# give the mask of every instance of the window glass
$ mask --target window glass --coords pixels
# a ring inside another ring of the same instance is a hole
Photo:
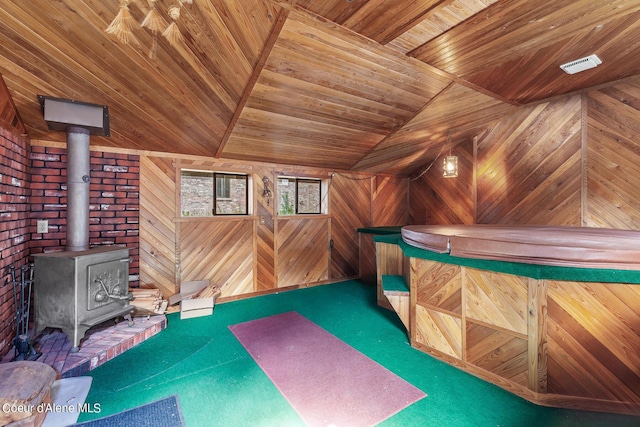
[[[213,172],[200,171],[182,170],[181,179],[181,215],[185,217],[192,217],[190,216],[201,217],[212,216],[213,212]]]
[[[180,195],[181,205],[181,217],[209,217],[213,215],[248,215],[248,175],[221,173],[208,171],[182,170],[181,175]]]
[[[248,206],[247,189],[247,184],[248,180],[246,175],[239,175],[215,173],[216,190],[215,197],[215,215],[246,215]]]
[[[277,185],[277,211],[278,215],[313,214],[319,214],[322,212],[321,203],[322,197],[321,195],[322,181],[318,179],[303,179],[287,177],[279,177]]]
[[[321,199],[321,180],[297,179],[297,187],[296,212],[299,214],[317,214],[321,213],[320,205]]]

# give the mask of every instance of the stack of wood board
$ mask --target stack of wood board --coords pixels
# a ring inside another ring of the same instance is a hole
[[[213,308],[215,303],[215,299],[220,295],[221,291],[218,285],[213,285],[207,280],[195,281],[182,282],[180,288],[180,293],[170,297],[169,304],[172,305],[180,301],[180,318],[185,319],[209,315],[213,314]]]
[[[144,315],[153,314],[164,314],[168,305],[168,301],[163,299],[163,295],[159,289],[147,288],[130,288],[129,290],[133,297],[132,305],[136,306],[135,314],[140,314]]]

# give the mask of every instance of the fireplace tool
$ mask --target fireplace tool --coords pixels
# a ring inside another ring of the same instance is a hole
[[[11,361],[24,360],[32,361],[39,358],[42,353],[36,352],[29,338],[29,324],[33,278],[33,264],[26,264],[20,270],[20,277],[18,278],[14,267],[10,265],[10,270],[13,287],[14,302],[16,313],[16,336],[14,340],[14,357]]]

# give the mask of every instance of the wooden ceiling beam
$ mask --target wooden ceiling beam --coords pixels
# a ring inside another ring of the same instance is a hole
[[[223,154],[225,147],[248,100],[273,49],[279,37],[279,35],[290,13],[288,9],[282,8],[279,13],[272,31],[267,41],[256,66],[239,102],[230,122],[222,138],[218,148],[215,154],[215,158],[220,158]]]

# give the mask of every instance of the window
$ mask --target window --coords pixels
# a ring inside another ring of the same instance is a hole
[[[208,171],[186,170],[181,170],[181,216],[186,217],[209,217],[213,215],[248,215],[249,180],[247,175],[222,173]]]
[[[215,173],[216,192],[214,196],[215,200],[215,206],[214,215],[246,215],[248,212],[248,196],[247,198],[248,179],[246,175],[239,175],[219,173]]]
[[[184,217],[204,217],[213,215],[213,174],[210,172],[200,171],[182,170],[181,175],[181,215]]]
[[[323,209],[322,196],[322,181],[318,179],[307,179],[284,177],[279,177],[277,187],[277,211],[279,215],[310,214],[321,214]]]

